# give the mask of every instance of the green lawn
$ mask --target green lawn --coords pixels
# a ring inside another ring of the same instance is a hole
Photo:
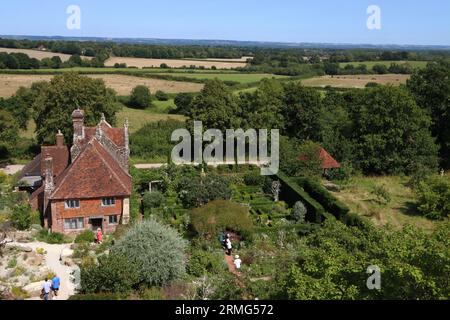
[[[355,67],[359,65],[364,64],[366,65],[368,69],[371,69],[374,65],[378,64],[382,64],[388,67],[393,63],[401,64],[408,63],[414,68],[425,68],[428,62],[429,61],[363,61],[361,62],[357,62],[341,63],[339,64],[341,68],[343,68],[347,65],[354,65]]]
[[[335,196],[349,206],[352,212],[360,214],[369,218],[377,225],[384,225],[389,224],[398,227],[409,224],[428,230],[433,230],[435,223],[433,221],[421,216],[417,211],[415,205],[415,195],[413,190],[407,186],[409,179],[408,177],[391,176],[379,177],[353,177],[349,183],[339,192],[332,192]],[[388,204],[380,204],[371,192],[375,186],[383,186],[388,190],[391,200]]]

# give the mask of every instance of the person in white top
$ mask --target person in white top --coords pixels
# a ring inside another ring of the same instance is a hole
[[[231,255],[232,251],[232,244],[230,239],[230,235],[228,233],[227,236],[225,243],[226,244],[227,254],[230,255]]]
[[[240,255],[236,255],[234,261],[234,262],[236,269],[240,269],[242,261],[239,256]]]

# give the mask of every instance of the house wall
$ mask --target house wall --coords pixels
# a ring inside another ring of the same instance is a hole
[[[78,208],[69,209],[65,208],[65,200],[52,200],[51,207],[51,228],[53,232],[66,233],[78,233],[86,229],[91,229],[92,226],[88,223],[91,217],[103,217],[102,228],[104,233],[110,233],[115,231],[117,224],[109,224],[109,215],[118,215],[118,224],[121,221],[123,208],[123,198],[116,197],[115,205],[111,206],[102,206],[102,202],[101,198],[89,199],[80,199],[80,207]],[[64,219],[68,218],[84,218],[84,229],[82,230],[64,229]]]

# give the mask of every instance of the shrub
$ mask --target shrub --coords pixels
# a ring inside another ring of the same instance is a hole
[[[294,205],[293,210],[293,216],[296,221],[300,223],[301,223],[305,222],[305,218],[306,216],[307,210],[305,206],[301,201],[297,201]]]
[[[155,98],[159,101],[168,101],[169,99],[169,98],[168,94],[160,90],[157,90],[155,94]]]
[[[158,208],[163,204],[165,200],[164,196],[161,192],[157,191],[153,191],[155,192],[146,192],[144,195],[143,200],[143,204],[145,209]]]
[[[228,200],[215,200],[202,207],[194,209],[190,212],[191,222],[195,230],[201,235],[206,236],[204,235],[214,236],[225,230],[232,230],[238,232],[243,236],[247,236],[251,235],[253,228],[252,221],[249,212],[248,207],[246,207]]]
[[[141,85],[137,85],[132,91],[130,98],[130,106],[140,108],[146,108],[150,106],[151,104],[151,95],[150,91],[148,87]]]
[[[245,174],[243,180],[244,178],[244,183],[247,185],[257,186],[261,186],[264,184],[265,180],[265,176],[262,175],[258,172],[260,171],[253,171]]]
[[[11,221],[14,227],[20,230],[24,230],[28,229],[31,225],[31,209],[29,205],[23,204],[22,204],[15,206],[12,210],[11,217]]]
[[[196,277],[200,277],[206,273],[217,274],[223,272],[225,269],[223,254],[212,253],[207,251],[201,250],[194,250],[191,254],[187,267],[187,272],[192,275]]]
[[[181,178],[177,186],[177,191],[182,204],[186,208],[199,207],[213,200],[222,199],[226,200],[231,198],[232,192],[228,179],[216,174],[209,174],[204,178],[196,177],[192,178],[185,177]]]
[[[98,265],[94,264],[81,267],[81,285],[83,293],[115,292],[125,292],[130,291],[135,284],[139,282],[139,276],[137,268],[133,263],[130,263],[126,257],[120,254],[111,254],[109,255],[103,255],[98,258]]]
[[[93,231],[89,230],[86,230],[81,233],[77,235],[74,241],[76,243],[90,243],[94,241],[95,237]]]
[[[391,201],[391,197],[388,190],[387,189],[384,185],[376,185],[371,192],[377,199],[378,202],[382,203],[387,204]]]
[[[417,190],[418,200],[417,202],[419,211],[426,217],[432,219],[442,219],[449,216],[450,212],[450,182],[447,177],[433,176],[424,181],[420,182]]]
[[[50,244],[60,244],[70,242],[64,235],[60,233],[54,232],[49,233],[48,229],[42,229],[37,233],[36,238],[39,242],[40,241]]]
[[[131,229],[111,248],[112,252],[123,254],[128,260],[130,264],[134,264],[137,268],[139,276],[139,282],[142,282],[150,286],[155,285],[163,285],[179,277],[184,273],[185,267],[184,255],[185,251],[186,243],[175,230],[167,226],[160,224],[153,219],[149,219],[131,227]]]

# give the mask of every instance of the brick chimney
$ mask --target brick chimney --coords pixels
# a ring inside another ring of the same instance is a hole
[[[73,144],[76,144],[76,141],[84,138],[84,112],[78,108],[77,109],[73,111],[72,115],[73,129],[74,133],[73,138]]]
[[[56,146],[59,147],[63,147],[64,145],[64,136],[60,130],[58,130],[58,133],[56,135]]]
[[[53,170],[53,158],[48,154],[47,154],[44,160],[45,168],[45,179],[44,188],[45,194],[47,194],[51,193],[54,189]]]

